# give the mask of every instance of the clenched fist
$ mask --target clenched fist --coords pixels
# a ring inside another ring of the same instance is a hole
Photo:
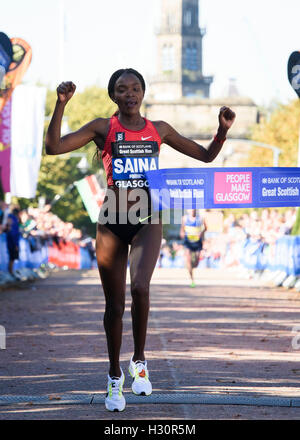
[[[59,102],[66,104],[72,97],[76,89],[76,87],[74,83],[70,81],[66,82],[62,82],[57,88],[57,94]]]
[[[229,130],[232,125],[234,121],[236,116],[235,113],[228,107],[224,106],[222,107],[221,107],[219,115],[219,122],[221,130],[225,130],[225,131]]]

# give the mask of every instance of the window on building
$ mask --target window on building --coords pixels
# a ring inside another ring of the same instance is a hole
[[[167,27],[169,30],[173,30],[171,29],[175,28],[176,22],[176,17],[172,14],[171,14],[167,16]]]
[[[192,10],[190,9],[186,9],[184,12],[184,18],[183,16],[184,20],[183,21],[185,26],[191,26],[192,22]]]
[[[185,60],[184,64],[186,69],[194,71],[198,70],[198,54],[197,45],[194,41],[193,43],[188,43],[185,48],[184,53],[184,60]]]
[[[175,51],[173,46],[171,45],[166,45],[166,43],[163,47],[162,52],[162,70],[165,72],[169,71],[173,71],[175,68]]]

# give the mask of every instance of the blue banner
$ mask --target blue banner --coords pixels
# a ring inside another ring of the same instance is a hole
[[[251,208],[285,207],[300,206],[300,168],[267,167],[261,168],[251,168],[183,168],[154,170],[146,172],[147,177],[151,191],[151,196],[155,210],[184,208],[189,209],[193,208],[200,209]]]
[[[275,266],[276,270],[284,271],[289,275],[300,276],[300,236],[285,236],[278,239],[276,243],[275,262]]]
[[[260,241],[253,241],[250,239],[245,241],[241,261],[244,266],[249,269],[262,271],[266,269],[273,271],[280,271],[285,272],[287,275],[300,276],[300,236],[283,236],[278,238],[276,242],[274,252],[271,252],[271,247],[267,244]]]
[[[49,248],[52,248],[51,243],[42,243],[34,237],[30,236],[26,238],[21,237],[19,241],[19,258],[14,261],[13,269],[15,270],[24,268],[33,269],[39,268],[43,264],[48,263],[48,258]],[[2,233],[0,236],[0,271],[6,272],[8,271],[9,257],[7,246],[6,234]],[[79,269],[88,269],[96,267],[96,261],[92,257],[87,248],[83,247],[80,247],[80,260],[79,258],[80,265]]]

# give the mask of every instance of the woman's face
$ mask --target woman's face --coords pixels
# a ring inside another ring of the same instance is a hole
[[[141,84],[138,78],[133,74],[129,73],[125,73],[116,81],[114,91],[114,101],[118,106],[121,113],[131,115],[139,112],[144,96],[144,92]]]

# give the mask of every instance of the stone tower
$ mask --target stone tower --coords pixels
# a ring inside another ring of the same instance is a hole
[[[183,97],[191,97],[208,98],[210,85],[212,82],[212,77],[203,76],[202,69],[202,41],[205,31],[199,27],[199,0],[161,0],[161,21],[159,29],[157,33],[157,74],[151,82],[151,94],[154,99],[162,100],[179,99]]]
[[[235,111],[237,118],[230,132],[230,137],[237,139],[246,138],[252,126],[257,122],[258,114],[258,108],[250,97],[240,96],[234,78],[230,79],[229,87],[222,95],[213,99],[209,96],[209,91],[212,80],[212,76],[203,76],[202,67],[202,41],[205,31],[199,27],[199,0],[160,0],[161,10],[161,20],[159,29],[156,36],[157,44],[157,76],[150,81],[149,93],[145,101],[145,116],[152,121],[164,119],[184,136],[196,140],[203,145],[215,135],[218,125],[218,116],[220,107],[227,105]],[[199,166],[200,162],[179,153],[170,151],[168,146],[163,148],[166,154],[164,162],[164,154],[160,154],[160,167],[171,167],[170,158],[174,158],[174,167]],[[222,153],[218,157],[222,164]]]

